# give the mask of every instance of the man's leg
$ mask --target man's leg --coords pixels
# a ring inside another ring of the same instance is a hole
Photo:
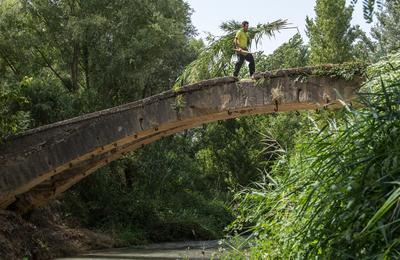
[[[245,56],[240,54],[237,55],[238,59],[238,60],[235,65],[235,70],[233,75],[236,77],[239,75],[239,72],[244,62],[245,58]]]
[[[252,76],[254,74],[255,70],[255,63],[254,58],[252,54],[247,54],[245,57],[245,58],[249,63],[249,68],[250,76]]]

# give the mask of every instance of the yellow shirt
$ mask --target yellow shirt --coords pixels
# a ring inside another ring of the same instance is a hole
[[[235,38],[237,38],[239,43],[239,47],[243,49],[247,49],[248,45],[248,41],[249,37],[247,32],[245,32],[243,31],[245,30],[241,29],[237,31]]]

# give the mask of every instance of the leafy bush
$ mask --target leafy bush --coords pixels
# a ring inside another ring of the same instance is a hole
[[[8,135],[16,133],[20,131],[25,130],[30,126],[31,121],[30,114],[27,112],[20,110],[20,107],[26,106],[29,102],[22,94],[23,90],[30,84],[30,78],[24,78],[21,82],[9,81],[3,81],[0,85],[0,139]]]
[[[400,183],[400,54],[396,54],[375,65],[369,66],[368,73],[370,79],[360,91],[359,100],[363,107],[357,110],[347,106],[342,117],[323,120],[310,119],[309,123],[303,126],[309,131],[301,133],[296,139],[295,149],[281,156],[270,172],[265,174],[265,179],[254,187],[246,189],[236,195],[236,199],[240,202],[237,211],[239,216],[232,226],[237,231],[250,224],[256,246],[251,251],[253,257],[285,258],[301,258],[355,259],[364,258],[399,258],[400,244],[400,219],[399,215]]]
[[[222,237],[224,227],[234,219],[226,201],[216,190],[216,185],[201,174],[199,164],[193,160],[194,152],[192,136],[176,135],[147,146],[131,155],[102,169],[80,183],[66,194],[64,201],[65,213],[80,220],[83,226],[91,228],[113,231],[128,243],[145,243],[149,241],[166,241],[188,239],[213,239]]]

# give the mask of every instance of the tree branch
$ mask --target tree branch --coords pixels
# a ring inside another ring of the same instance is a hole
[[[3,51],[3,50],[0,51],[1,55],[1,56],[5,61],[9,67],[13,72],[16,77],[19,78],[20,76],[20,74],[18,70],[7,57]]]
[[[70,83],[69,83],[64,79],[62,77],[53,67],[50,62],[46,57],[44,53],[37,47],[35,47],[35,48],[41,56],[45,63],[48,68],[55,74],[57,78],[59,78],[65,87],[70,90]]]

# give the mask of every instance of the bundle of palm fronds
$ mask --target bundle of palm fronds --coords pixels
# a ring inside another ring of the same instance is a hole
[[[221,37],[216,37],[209,35],[207,39],[210,43],[199,55],[198,58],[188,65],[183,72],[178,78],[173,88],[178,89],[183,85],[193,83],[202,80],[216,77],[225,76],[229,73],[228,68],[230,64],[232,56],[234,53],[234,38],[236,33],[241,27],[241,23],[232,20],[221,25],[221,29],[227,33]],[[249,27],[248,31],[250,40],[251,40],[250,44],[254,43],[257,45],[260,39],[264,36],[273,37],[277,31],[287,28],[287,20],[282,20],[280,19],[273,22],[264,24],[259,24],[255,27]]]

